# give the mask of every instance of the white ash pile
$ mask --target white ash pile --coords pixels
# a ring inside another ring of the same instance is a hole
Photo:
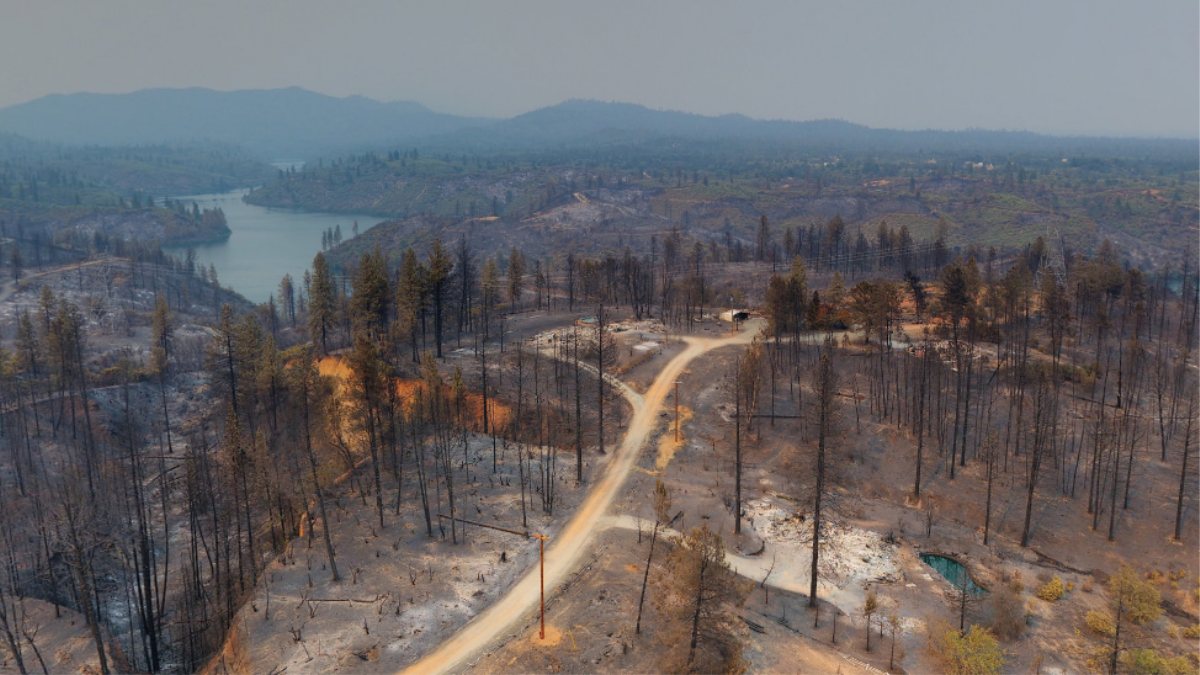
[[[844,588],[848,583],[893,582],[902,580],[902,572],[896,560],[897,545],[888,542],[879,534],[851,526],[825,520],[822,525],[822,547],[819,565],[821,578]],[[812,519],[804,509],[781,509],[768,498],[747,502],[746,510],[752,527],[765,541],[776,544],[799,547],[811,550],[812,534]]]

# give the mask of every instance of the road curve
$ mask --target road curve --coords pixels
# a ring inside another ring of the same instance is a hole
[[[705,352],[724,346],[749,343],[761,328],[761,322],[756,322],[737,334],[723,338],[684,337],[687,347],[666,364],[642,397],[642,405],[633,399],[634,413],[627,431],[609,467],[600,480],[592,485],[590,492],[545,552],[545,585],[554,590],[579,565],[596,534],[603,529],[602,520],[630,474],[647,439],[658,423],[657,415],[672,386],[688,363]],[[534,565],[507,593],[431,652],[401,672],[407,674],[449,673],[462,667],[497,638],[512,631],[516,624],[528,619],[538,604],[540,593],[538,567]]]

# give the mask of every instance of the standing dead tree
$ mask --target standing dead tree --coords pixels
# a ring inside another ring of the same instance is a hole
[[[741,533],[742,506],[742,473],[743,469],[742,438],[743,419],[748,420],[752,417],[760,376],[761,357],[763,352],[763,345],[757,341],[745,349],[744,353],[735,359],[730,387],[734,400],[734,497],[735,533]]]
[[[1026,505],[1024,521],[1020,545],[1024,548],[1028,546],[1033,533],[1031,527],[1035,493],[1044,461],[1053,453],[1054,434],[1057,427],[1058,405],[1053,386],[1045,375],[1040,375],[1036,381],[1033,394],[1034,416],[1031,438],[1027,444]]]
[[[318,513],[321,520],[325,547],[334,583],[340,580],[334,549],[332,543],[324,496],[324,491],[320,480],[316,455],[313,445],[313,435],[311,419],[314,411],[322,408],[319,404],[313,404],[320,392],[320,384],[312,350],[307,349],[293,362],[290,374],[293,393],[299,400],[297,405],[301,413],[306,453],[314,492],[317,499]]]
[[[1000,449],[997,434],[993,431],[989,433],[984,443],[983,458],[985,463],[987,490],[985,504],[985,517],[983,541],[984,546],[988,546],[989,540],[994,483],[998,467]]]
[[[649,574],[658,532],[661,526],[669,520],[672,500],[669,491],[661,479],[656,481],[654,500],[655,521],[647,559],[642,588],[639,600],[637,620],[635,626],[635,634],[640,634],[640,625]]]
[[[433,450],[435,465],[441,475],[442,483],[445,487],[450,510],[452,542],[457,543],[458,538],[457,511],[455,497],[455,484],[453,452],[457,443],[449,400],[445,392],[445,384],[437,368],[436,361],[427,351],[422,362],[422,387],[424,407],[422,411]]]
[[[598,420],[597,433],[599,454],[604,455],[604,419],[605,397],[607,385],[604,375],[607,369],[615,363],[616,351],[614,344],[614,339],[609,329],[610,318],[609,313],[604,304],[599,304],[595,319],[595,341],[597,376],[597,400]]]
[[[570,346],[573,366],[574,419],[576,460],[576,481],[583,484],[583,460],[582,429],[583,425],[582,414],[582,406],[580,366],[580,338],[578,326],[574,326],[572,329]]]
[[[832,340],[827,340],[821,351],[817,366],[811,373],[811,386],[813,391],[812,416],[811,427],[816,431],[816,447],[813,453],[809,470],[813,481],[808,491],[812,507],[812,551],[810,571],[810,588],[808,606],[814,609],[814,627],[819,626],[818,595],[819,561],[821,550],[821,531],[831,495],[835,464],[832,449],[839,426],[840,417],[835,400],[838,387],[838,376],[832,361],[833,345]]]
[[[380,528],[385,528],[381,481],[380,477],[379,444],[381,426],[381,416],[380,409],[386,395],[385,387],[387,380],[383,372],[384,364],[378,357],[374,343],[364,335],[360,334],[356,336],[354,349],[350,359],[351,371],[350,392],[354,404],[355,419],[366,433],[372,466],[375,497]]]
[[[1197,416],[1197,395],[1195,386],[1193,384],[1186,410],[1185,432],[1181,452],[1181,470],[1175,517],[1174,538],[1177,542],[1181,540],[1185,499],[1188,493],[1187,487],[1190,477],[1188,471],[1190,457],[1194,451],[1193,444],[1193,436],[1196,430]]]

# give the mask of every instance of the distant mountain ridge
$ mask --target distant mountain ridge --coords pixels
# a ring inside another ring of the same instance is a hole
[[[982,151],[1041,152],[1072,154],[1168,152],[1187,156],[1200,147],[1196,139],[1152,139],[1046,135],[1025,131],[971,129],[954,131],[938,130],[900,130],[870,127],[838,119],[802,121],[780,120],[758,120],[739,114],[708,116],[685,112],[655,110],[636,104],[574,99],[498,122],[484,129],[465,129],[454,135],[460,139],[475,137],[495,145],[508,143],[579,144],[590,142],[617,142],[644,139],[648,136],[719,140],[779,141],[797,143],[834,151],[853,151],[904,152],[975,149]]]
[[[672,137],[721,141],[784,142],[834,151],[899,152],[962,150],[1080,154],[1193,154],[1199,145],[1195,139],[1147,139],[1049,136],[1024,131],[942,130],[908,131],[872,128],[840,120],[791,121],[753,119],[741,114],[714,116],[648,108],[637,104],[574,99],[502,120],[465,117],[436,112],[412,101],[385,103],[359,96],[337,98],[295,88],[222,92],[204,88],[143,90],[127,94],[87,94],[53,95],[0,110],[0,130],[40,140],[87,145],[129,145],[208,140],[238,145],[264,159],[292,159],[418,144],[452,151],[620,144]]]
[[[434,112],[415,101],[384,103],[358,96],[337,98],[293,87],[282,89],[222,92],[204,88],[172,89],[147,89],[127,94],[84,94],[52,95],[0,110],[0,129],[34,139],[81,145],[132,145],[209,140],[240,145],[266,159],[301,157],[314,153],[343,151],[361,146],[373,148],[382,143],[412,140],[492,121]]]
[[[709,116],[670,110],[661,111],[630,103],[608,103],[590,100],[572,99],[560,104],[535,110],[499,123],[491,130],[539,134],[548,140],[576,137],[614,130],[634,131],[683,136],[715,136],[770,137],[807,132],[830,133],[851,133],[869,131],[868,127],[839,120],[819,120],[802,122],[775,120],[756,120],[740,114]]]

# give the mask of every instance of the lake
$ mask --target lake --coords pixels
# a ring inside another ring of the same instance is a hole
[[[256,303],[266,302],[271,294],[276,293],[283,274],[290,274],[300,290],[304,272],[310,268],[314,257],[321,249],[322,232],[340,225],[344,240],[351,238],[355,220],[361,232],[385,220],[376,216],[317,213],[257,206],[245,203],[242,198],[248,191],[244,189],[226,193],[201,195],[179,198],[186,204],[197,203],[201,209],[218,207],[223,210],[232,233],[226,241],[194,245],[198,264],[215,266],[220,284],[234,290]],[[171,246],[163,249],[182,258],[187,247]]]

